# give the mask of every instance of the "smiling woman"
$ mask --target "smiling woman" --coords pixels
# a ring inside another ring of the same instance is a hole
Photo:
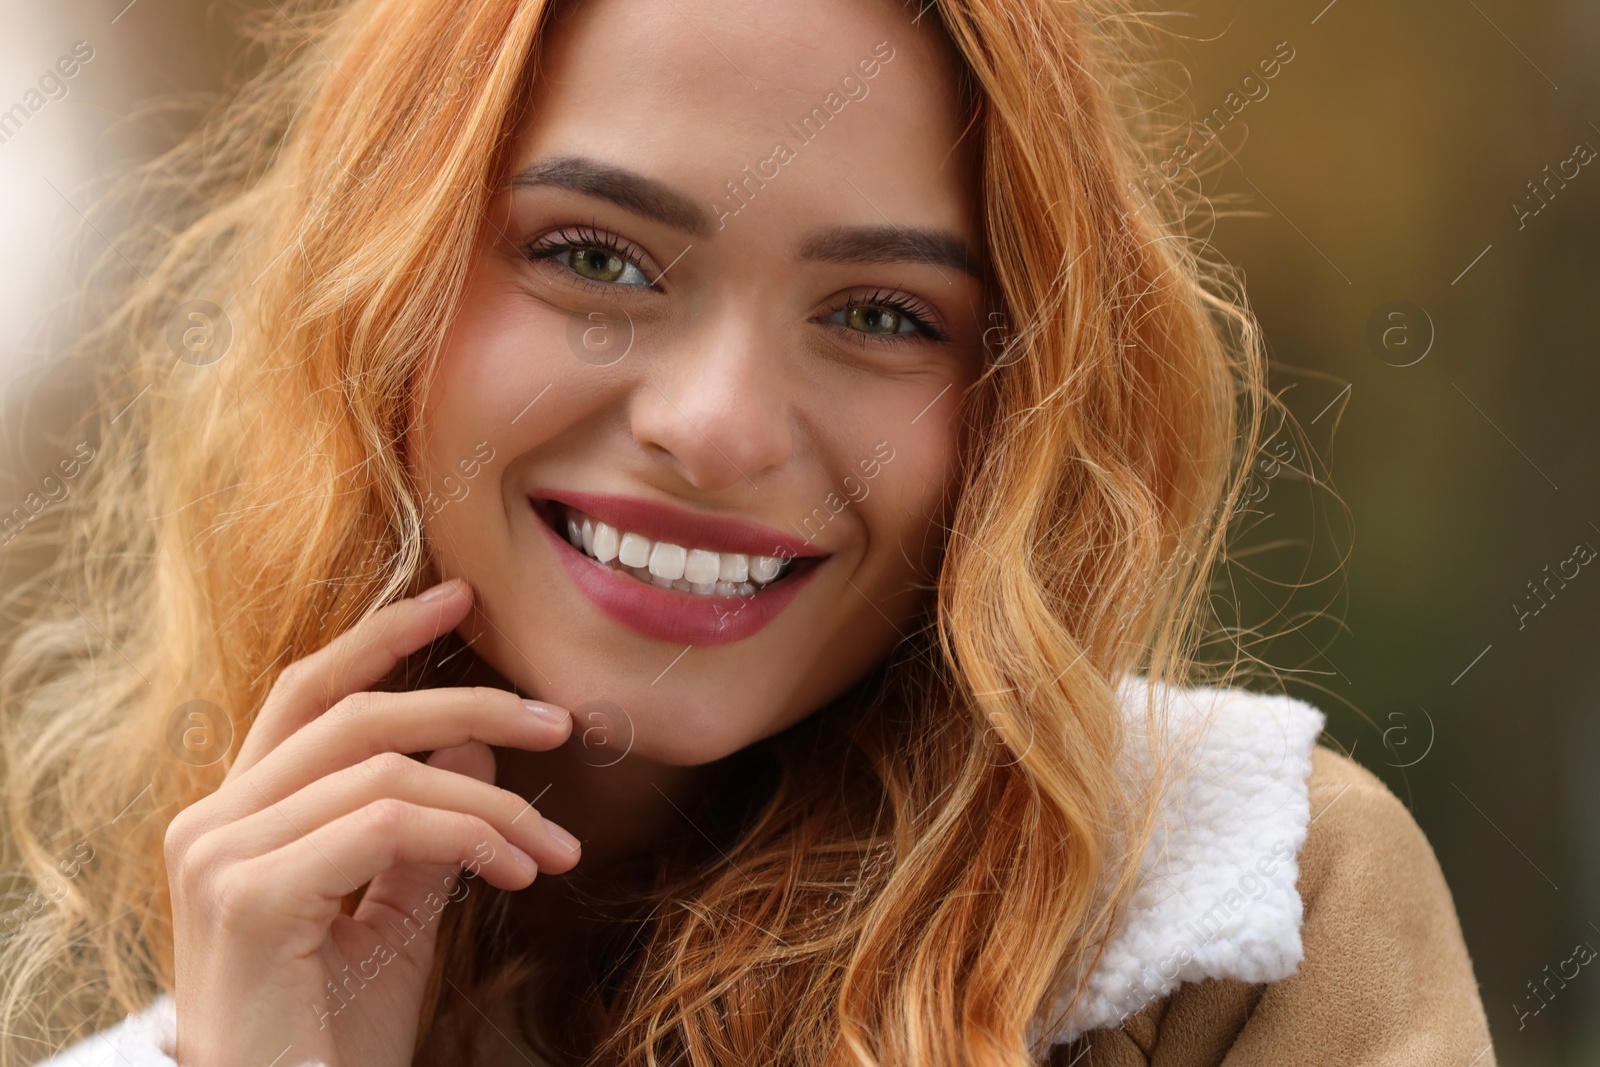
[[[275,60],[203,132],[141,180],[189,182],[202,198],[155,239],[139,280],[85,346],[108,364],[97,452],[66,552],[24,600],[33,620],[8,654],[1,693],[14,878],[61,889],[5,946],[0,1067],[85,1039],[52,1063],[199,1064],[1030,1064],[1046,1058],[1114,1065],[1250,1063],[1492,1063],[1471,969],[1439,867],[1408,814],[1376,779],[1317,742],[1323,715],[1305,703],[1233,689],[1245,656],[1207,603],[1270,407],[1255,324],[1176,226],[1185,205],[1151,197],[1136,177],[1162,150],[1135,137],[1139,78],[1118,41],[1131,22],[1118,5],[1022,0],[464,0],[348,0],[289,11]],[[226,310],[235,340],[222,360],[174,363],[162,337],[171,309],[202,298]],[[210,763],[170,747],[175,707],[222,707],[232,725]],[[97,858],[63,884],[51,864],[78,842]]]
[[[508,140],[513,176],[486,205],[488,225],[428,386],[414,392],[418,468],[447,465],[488,425],[503,426],[501,494],[473,498],[427,525],[428,540],[446,548],[442,570],[473,585],[481,612],[465,632],[477,654],[526,689],[567,708],[601,695],[628,710],[638,759],[700,765],[744,748],[829,702],[886,654],[919,604],[956,468],[956,401],[981,371],[984,284],[968,248],[978,244],[973,149],[963,141],[956,61],[933,33],[908,34],[890,8],[829,16],[830,44],[755,92],[671,7],[637,10],[618,4],[574,7],[548,26],[528,107]],[[900,65],[879,74],[869,110],[844,113],[807,154],[806,181],[771,185],[734,227],[719,229],[706,208],[725,168],[834,79],[841,54],[870,53],[875,32],[906,37]],[[883,490],[807,544],[778,528],[827,494],[886,433],[902,459]],[[631,325],[628,355],[602,368],[570,356],[567,322],[598,315]],[[746,57],[775,47],[768,34],[743,26],[733,42]],[[705,70],[683,78],[684,55],[651,44],[667,33]],[[634,57],[624,69],[596,79],[618,52]],[[648,687],[621,681],[621,668],[650,673]],[[620,626],[574,626],[597,611]],[[548,388],[544,400],[511,426],[524,402]],[[727,131],[719,145],[683,131]],[[652,106],[617,109],[618,94]],[[791,12],[797,34],[813,16]]]

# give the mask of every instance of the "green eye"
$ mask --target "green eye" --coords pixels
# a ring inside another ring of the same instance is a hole
[[[652,285],[639,266],[621,250],[591,241],[585,242],[553,242],[544,248],[530,250],[527,254],[534,260],[555,260],[584,280],[595,284],[647,288]]]
[[[574,249],[570,254],[571,258],[570,267],[581,276],[598,282],[614,282],[621,278],[628,265],[621,257],[605,249],[591,247]]]
[[[625,285],[640,285],[646,277],[638,268],[607,248],[575,248],[568,253],[572,261],[565,265],[570,266],[574,273],[593,282],[621,282]],[[638,282],[627,276],[630,272],[638,275]]]
[[[872,334],[888,335],[903,332],[901,327],[910,325],[909,321],[897,311],[887,308],[868,305],[851,306],[844,310],[844,324],[853,329]]]
[[[950,337],[939,324],[939,314],[931,305],[917,297],[894,290],[877,289],[869,292],[851,295],[824,317],[813,321],[835,324],[844,328],[855,337],[844,336],[848,343],[875,345],[901,345],[922,342],[948,342]]]

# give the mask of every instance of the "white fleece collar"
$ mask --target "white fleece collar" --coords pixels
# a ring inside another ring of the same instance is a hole
[[[1162,794],[1156,831],[1142,858],[1137,884],[1078,1004],[1045,1044],[1065,1043],[1090,1030],[1111,1026],[1185,983],[1220,977],[1262,984],[1295,974],[1303,955],[1297,857],[1308,830],[1311,753],[1326,721],[1323,712],[1298,699],[1227,689],[1162,687],[1156,691],[1163,729],[1181,731],[1210,715],[1210,723]],[[1146,775],[1151,764],[1144,719],[1148,681],[1135,676],[1120,688],[1128,734],[1122,762],[1124,773]],[[1049,1017],[1058,1017],[1070,996],[1063,994],[1051,1006]]]

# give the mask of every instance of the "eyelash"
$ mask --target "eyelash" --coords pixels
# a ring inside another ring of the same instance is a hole
[[[528,259],[541,262],[551,260],[562,253],[582,249],[599,249],[621,258],[636,267],[647,276],[650,272],[641,261],[649,260],[640,251],[612,234],[600,230],[592,224],[571,226],[546,235],[529,245],[523,252]],[[598,282],[583,277],[564,264],[557,264],[571,281],[594,290],[607,292],[640,287]]]
[[[829,316],[858,307],[873,307],[891,310],[909,319],[915,328],[916,338],[909,334],[877,335],[855,330],[849,330],[860,342],[870,344],[897,344],[910,343],[917,339],[949,342],[950,336],[939,324],[939,317],[932,307],[924,301],[908,295],[879,289],[862,296],[852,296],[840,304],[829,309]]]
[[[927,302],[908,295],[879,289],[862,296],[852,296],[829,309],[827,317],[859,307],[883,308],[904,316],[912,322],[916,338],[906,334],[878,335],[842,327],[855,337],[858,343],[884,345],[912,343],[916,340],[949,341],[951,336],[939,325],[939,316]],[[570,226],[543,236],[526,248],[523,253],[531,260],[544,263],[563,253],[582,249],[600,249],[625,260],[648,275],[640,260],[646,258],[636,249],[614,235],[599,229],[591,222],[587,225]],[[601,292],[640,287],[597,282],[583,277],[569,267],[558,264],[572,282]]]

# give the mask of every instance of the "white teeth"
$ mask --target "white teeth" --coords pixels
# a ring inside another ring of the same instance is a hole
[[[637,579],[656,586],[704,596],[731,597],[750,597],[784,573],[787,558],[721,552],[698,548],[688,548],[668,542],[654,542],[640,534],[624,531],[569,508],[564,519],[569,542],[602,565],[612,565]]]
[[[684,567],[683,575],[689,582],[699,584],[710,584],[718,580],[721,565],[719,553],[701,549],[689,550]]]
[[[637,534],[625,531],[620,542],[619,559],[627,567],[645,567],[648,561],[652,543],[647,539]]]
[[[601,522],[595,525],[592,544],[589,549],[590,553],[601,563],[608,563],[613,559],[617,558],[619,550],[619,533],[616,528],[605,523]]]
[[[674,580],[683,578],[687,553],[683,547],[665,542],[656,542],[650,554],[648,567],[652,575]]]

